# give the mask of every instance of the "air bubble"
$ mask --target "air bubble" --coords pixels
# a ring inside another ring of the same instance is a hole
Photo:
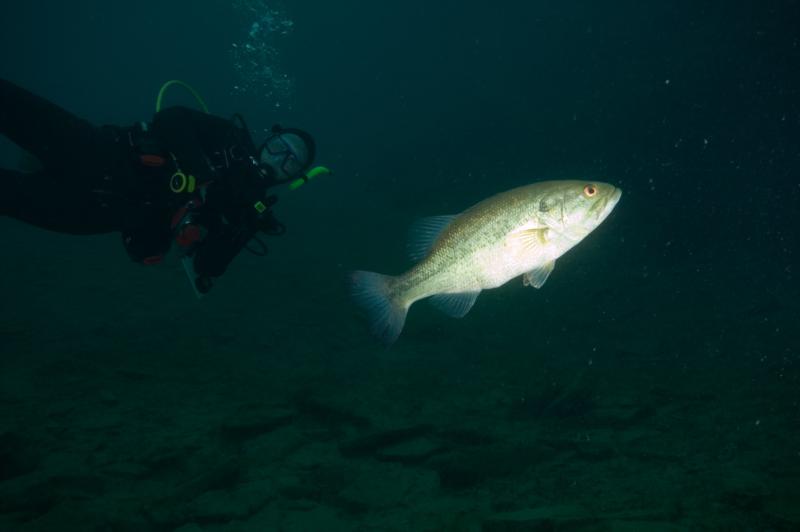
[[[246,22],[244,26],[242,39],[232,44],[231,53],[233,68],[237,78],[232,86],[232,93],[239,95],[247,94],[270,100],[275,107],[290,107],[290,101],[294,87],[294,79],[281,68],[281,46],[283,39],[293,31],[294,23],[283,10],[271,6],[264,0],[234,0],[233,5],[234,11],[244,17]]]

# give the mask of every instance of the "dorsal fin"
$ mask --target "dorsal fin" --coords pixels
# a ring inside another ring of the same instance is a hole
[[[444,215],[423,218],[418,220],[412,224],[409,234],[408,252],[411,260],[418,261],[425,258],[440,235],[450,224],[456,217],[456,215]]]

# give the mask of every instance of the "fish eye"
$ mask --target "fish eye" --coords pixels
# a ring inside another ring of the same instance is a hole
[[[593,185],[589,184],[588,184],[583,188],[583,192],[586,197],[592,197],[596,195],[597,193],[597,187]]]

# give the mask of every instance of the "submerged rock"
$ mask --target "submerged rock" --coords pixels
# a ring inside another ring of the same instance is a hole
[[[798,505],[796,493],[793,493],[791,489],[787,489],[785,492],[769,498],[764,502],[764,512],[773,522],[783,524],[787,530],[800,530],[800,505]]]
[[[369,428],[372,424],[369,418],[352,412],[343,407],[332,405],[312,397],[306,396],[297,396],[293,404],[299,415],[309,418],[316,422],[331,428],[340,428],[344,426],[350,426],[358,428]]]
[[[751,512],[761,510],[765,499],[770,493],[769,480],[758,473],[741,468],[732,468],[726,468],[725,477],[721,483],[723,491],[721,498],[724,503],[743,512]]]
[[[393,447],[411,440],[419,438],[431,432],[433,428],[424,424],[405,428],[382,431],[373,433],[353,439],[340,445],[340,451],[344,457],[355,457],[371,455],[382,449]]]
[[[236,443],[245,441],[273,431],[290,423],[294,420],[295,414],[292,410],[281,408],[249,408],[240,410],[237,414],[226,420],[220,428],[220,434],[223,439]]]
[[[292,511],[286,512],[283,516],[279,530],[286,532],[303,532],[314,531],[337,532],[350,532],[354,530],[353,523],[345,520],[335,508],[319,505],[308,510],[300,511]],[[251,530],[270,530],[267,528],[254,528]],[[274,522],[270,524],[274,527]]]
[[[338,493],[342,506],[367,509],[385,508],[394,507],[401,501],[425,500],[433,496],[438,490],[438,482],[435,474],[426,470],[413,469],[382,463],[380,467],[370,467],[362,469],[352,482]]]
[[[425,465],[432,468],[438,473],[440,481],[442,487],[449,490],[459,490],[471,488],[490,480],[522,474],[529,468],[541,463],[543,459],[552,456],[552,452],[545,447],[535,446],[506,446],[486,449],[477,449],[471,452],[454,453],[434,458]]]
[[[559,530],[581,531],[597,530],[596,526],[600,524],[600,520],[587,510],[577,505],[559,505],[527,509],[496,514],[483,522],[481,532],[549,532]]]
[[[11,432],[0,433],[0,481],[4,481],[32,472],[39,466],[40,460],[39,456],[33,451],[29,443],[23,437]]]
[[[432,439],[425,437],[420,437],[400,443],[390,447],[379,450],[375,455],[378,460],[390,462],[396,462],[409,465],[423,462],[432,456],[445,450],[445,447],[440,443]]]
[[[655,521],[610,521],[607,528],[608,532],[640,532],[644,531],[651,532],[684,532],[686,527],[671,523]]]
[[[226,523],[236,519],[246,518],[251,512],[251,508],[247,501],[242,500],[228,492],[217,490],[204,493],[187,505],[186,511],[186,515],[194,522],[202,524],[219,523]]]

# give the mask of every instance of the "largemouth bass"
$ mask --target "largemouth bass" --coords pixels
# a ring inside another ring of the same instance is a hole
[[[398,276],[390,276],[358,270],[352,274],[352,295],[367,312],[373,333],[386,343],[394,342],[401,333],[409,307],[418,300],[430,297],[433,304],[450,316],[461,317],[467,314],[482,290],[499,287],[515,277],[522,276],[524,286],[541,288],[553,270],[555,260],[581,241],[609,216],[621,197],[621,190],[607,183],[565,180],[534,183],[497,194],[454,216],[437,216],[420,220],[412,229],[411,257],[419,262],[407,272]]]

